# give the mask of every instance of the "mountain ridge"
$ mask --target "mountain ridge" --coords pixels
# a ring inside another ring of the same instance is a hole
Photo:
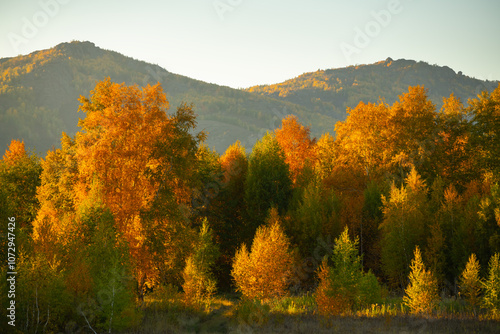
[[[483,90],[493,91],[499,81],[482,80],[463,75],[462,71],[456,72],[448,66],[429,65],[425,62],[405,59],[394,60],[390,57],[385,60],[371,64],[353,65],[341,68],[321,70],[304,73],[294,78],[272,85],[261,85],[249,87],[246,91],[300,104],[308,108],[313,108],[323,113],[333,110],[337,116],[343,115],[346,108],[352,108],[360,102],[377,102],[381,98],[390,104],[397,100],[398,96],[407,91],[408,86],[422,85],[427,88],[429,97],[439,109],[442,105],[442,97],[448,97],[452,92],[465,103],[469,98],[473,98]],[[321,96],[320,101],[303,102],[311,99],[310,95]]]
[[[0,150],[5,151],[11,139],[24,139],[27,146],[42,152],[53,147],[59,147],[62,130],[72,136],[77,130],[78,118],[85,116],[77,113],[80,95],[88,96],[96,81],[107,77],[116,82],[142,86],[161,82],[172,110],[183,102],[193,103],[198,117],[198,129],[209,131],[207,144],[221,153],[234,141],[239,140],[249,149],[266,132],[278,127],[282,118],[289,114],[295,114],[303,124],[311,127],[311,135],[318,136],[325,132],[333,132],[335,123],[346,118],[346,108],[353,108],[360,102],[377,102],[381,96],[390,104],[411,85],[424,85],[428,90],[430,99],[439,107],[439,98],[447,97],[452,90],[462,100],[476,95],[481,89],[491,90],[496,87],[497,81],[484,81],[468,77],[445,66],[441,67],[411,60],[400,59],[395,61],[390,58],[376,63],[304,73],[296,77],[277,84],[256,86],[245,89],[237,89],[208,83],[170,72],[157,65],[134,59],[113,51],[103,49],[90,42],[73,41],[21,56],[0,59]]]

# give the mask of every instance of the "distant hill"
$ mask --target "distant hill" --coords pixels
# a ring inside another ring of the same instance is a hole
[[[109,77],[115,82],[143,86],[149,83],[154,84],[159,81],[167,95],[172,113],[181,102],[193,103],[195,111],[198,115],[198,130],[206,129],[209,133],[207,144],[221,153],[238,138],[249,149],[267,131],[279,126],[281,117],[289,113],[296,114],[304,124],[309,124],[321,132],[333,127],[335,120],[330,117],[312,113],[304,107],[291,103],[239,90],[207,83],[169,72],[158,66],[124,56],[118,53],[101,49],[89,42],[72,42],[61,44],[53,48],[36,52],[23,56],[0,59],[0,152],[4,152],[12,139],[23,139],[28,147],[34,148],[41,154],[52,147],[59,147],[62,130],[72,135],[77,131],[78,118],[84,118],[85,114],[77,112],[79,105],[78,99],[80,95],[88,96],[90,90],[94,88],[96,81]]]
[[[311,126],[312,136],[318,136],[325,132],[333,133],[334,123],[346,118],[345,107],[355,107],[359,101],[376,102],[381,96],[390,104],[411,85],[423,84],[429,91],[430,98],[437,104],[452,92],[464,100],[475,95],[484,89],[493,90],[497,83],[470,78],[445,67],[439,67],[409,60],[387,60],[375,64],[306,73],[298,77],[279,84],[253,87],[245,90],[239,90],[207,83],[169,72],[163,68],[97,47],[91,42],[74,42],[61,44],[51,49],[34,52],[29,55],[0,59],[0,152],[4,152],[12,139],[23,139],[27,145],[43,155],[52,147],[59,147],[62,130],[72,135],[77,131],[78,117],[83,118],[85,114],[77,113],[80,95],[88,96],[96,81],[109,77],[115,82],[140,85],[153,84],[159,81],[167,95],[172,111],[182,102],[193,103],[198,117],[198,129],[209,131],[207,144],[221,153],[238,139],[249,149],[267,131],[279,126],[281,118],[289,114],[297,114],[301,123]]]
[[[378,102],[380,97],[390,104],[394,103],[400,94],[408,91],[408,86],[422,85],[428,89],[428,95],[439,110],[442,105],[442,98],[449,96],[452,92],[465,103],[470,98],[474,98],[483,90],[491,91],[498,85],[498,81],[484,81],[469,77],[460,72],[456,73],[450,68],[446,66],[429,65],[428,63],[402,59],[396,60],[389,59],[368,65],[350,66],[345,68],[322,70],[303,74],[297,77],[278,84],[256,86],[246,89],[246,91],[298,104],[312,111],[335,118],[345,119],[346,107],[354,108],[360,101],[366,102]]]

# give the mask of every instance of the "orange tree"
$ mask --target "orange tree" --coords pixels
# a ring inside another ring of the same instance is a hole
[[[304,171],[304,168],[314,160],[313,151],[315,140],[310,139],[310,129],[301,125],[298,121],[296,116],[290,115],[283,119],[281,128],[275,129],[275,135],[277,140],[285,155],[285,160],[289,167],[291,180],[294,184],[301,183],[301,175]]]

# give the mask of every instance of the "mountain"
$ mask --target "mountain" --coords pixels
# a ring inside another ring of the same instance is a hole
[[[278,127],[282,118],[288,114],[296,114],[302,124],[309,125],[313,136],[318,136],[325,132],[333,133],[334,124],[346,117],[345,107],[355,107],[359,101],[376,102],[381,96],[390,104],[411,85],[425,85],[429,90],[429,96],[439,107],[442,96],[449,96],[452,91],[464,101],[485,89],[493,90],[497,83],[470,78],[447,67],[440,67],[410,60],[388,60],[373,64],[318,71],[304,74],[282,83],[239,90],[207,83],[172,73],[156,65],[133,59],[112,51],[102,49],[89,42],[62,43],[53,48],[17,57],[0,59],[0,152],[4,152],[12,139],[23,139],[27,145],[43,155],[48,148],[59,147],[62,130],[72,136],[77,130],[78,117],[83,118],[84,114],[78,113],[79,95],[88,96],[97,81],[109,77],[115,82],[141,85],[161,83],[173,110],[183,102],[192,103],[198,116],[198,130],[205,130],[209,133],[207,144],[221,153],[232,143],[239,139],[248,150],[267,131]]]
[[[322,70],[303,74],[297,77],[278,84],[255,86],[245,90],[249,92],[298,104],[312,111],[335,118],[344,119],[346,108],[353,108],[361,101],[366,102],[378,102],[381,97],[390,105],[397,100],[399,95],[408,91],[408,86],[423,85],[428,91],[428,95],[439,110],[442,105],[442,97],[448,97],[452,92],[465,103],[470,98],[474,98],[483,90],[491,91],[498,85],[498,81],[483,81],[463,75],[462,72],[455,73],[452,69],[446,66],[429,65],[425,62],[401,59],[397,61],[387,57],[387,60],[368,65],[350,66],[345,68]]]
[[[112,51],[104,50],[89,42],[72,42],[58,45],[51,49],[34,52],[29,55],[0,59],[0,152],[4,152],[12,139],[23,139],[27,145],[43,155],[52,147],[59,147],[62,130],[72,136],[78,129],[77,124],[79,118],[84,118],[84,114],[78,111],[80,95],[88,96],[97,81],[109,77],[113,82],[143,85],[160,82],[170,103],[170,111],[173,112],[182,102],[193,103],[195,111],[198,115],[198,130],[205,130],[210,133],[206,144],[222,153],[231,144],[238,138],[248,149],[267,131],[279,126],[281,117],[289,113],[295,114],[305,123],[322,132],[332,127],[336,120],[324,115],[313,113],[299,105],[230,88],[207,83],[169,72],[159,66],[136,60]]]

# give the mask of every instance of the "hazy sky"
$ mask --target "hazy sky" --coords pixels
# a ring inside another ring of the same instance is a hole
[[[264,0],[129,0],[22,0],[14,1],[0,0],[0,57],[10,57],[52,47],[60,43],[75,40],[91,41],[101,48],[117,51],[125,55],[157,64],[172,72],[209,82],[239,88],[260,84],[277,83],[309,71],[371,63],[391,57],[426,61],[431,64],[446,65],[474,78],[500,80],[500,0],[385,0],[381,1],[337,0],[282,1]]]

